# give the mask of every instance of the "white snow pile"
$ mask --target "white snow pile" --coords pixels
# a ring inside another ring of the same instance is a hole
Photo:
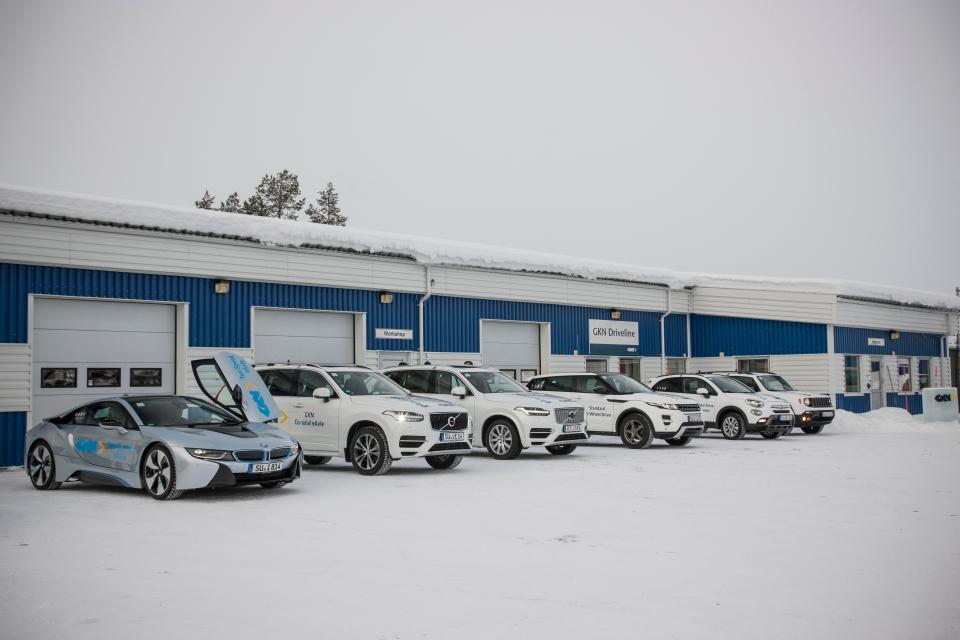
[[[679,271],[533,251],[518,250],[489,245],[317,224],[298,220],[282,220],[182,207],[45,190],[0,184],[0,210],[55,216],[94,222],[149,228],[168,231],[238,237],[270,245],[296,247],[309,246],[408,257],[425,265],[449,265],[559,274],[590,279],[609,279],[665,285],[676,289],[695,286],[735,287],[764,285],[906,304],[916,304],[960,311],[956,298],[937,293],[832,279],[800,279],[711,274]]]
[[[838,410],[834,421],[828,429],[835,432],[851,433],[960,433],[960,421],[956,420],[945,422],[924,422],[920,416],[912,415],[904,409],[891,407],[885,407],[865,413],[855,413],[842,410]]]

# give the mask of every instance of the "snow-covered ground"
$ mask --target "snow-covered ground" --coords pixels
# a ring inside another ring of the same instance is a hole
[[[453,472],[431,471],[423,461],[403,461],[382,478],[361,478],[342,463],[306,470],[302,480],[277,492],[251,488],[189,494],[177,502],[157,503],[142,493],[74,484],[52,493],[32,490],[23,472],[0,472],[0,636],[14,638],[211,637],[457,638],[960,638],[960,424],[921,425],[898,411],[868,419],[844,414],[821,436],[793,435],[775,442],[752,437],[736,443],[708,436],[683,449],[659,445],[643,451],[626,450],[605,439],[563,458],[536,452],[507,463],[476,454]]]

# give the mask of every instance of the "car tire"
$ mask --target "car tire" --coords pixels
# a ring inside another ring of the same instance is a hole
[[[666,441],[669,445],[674,446],[680,447],[685,446],[692,440],[692,436],[680,436],[682,437],[666,439]]]
[[[505,419],[496,419],[488,426],[483,435],[483,444],[493,458],[500,460],[514,459],[520,454],[522,447],[519,432],[513,423]]]
[[[381,429],[377,427],[367,426],[359,429],[354,435],[350,443],[351,462],[355,470],[362,475],[372,476],[385,474],[392,465],[388,443]]]
[[[742,440],[746,434],[746,425],[744,420],[738,413],[731,411],[723,416],[719,423],[720,430],[723,437],[729,440]]]
[[[807,434],[813,435],[821,433],[825,425],[805,425],[800,427],[802,431]]]
[[[568,455],[572,453],[577,449],[577,445],[571,444],[561,444],[559,445],[551,445],[546,447],[546,450],[550,453],[554,455]]]
[[[304,456],[304,460],[307,464],[314,465],[321,465],[326,464],[331,461],[332,457],[330,456]]]
[[[260,483],[260,486],[265,489],[278,489],[283,487],[286,485],[286,481],[274,481],[268,482]]]
[[[147,450],[142,458],[140,475],[142,485],[150,496],[158,500],[172,500],[180,497],[184,491],[176,489],[176,471],[174,458],[169,449],[162,445],[154,445]]]
[[[63,484],[55,481],[56,465],[54,455],[48,444],[42,440],[36,442],[31,448],[27,456],[26,468],[32,484],[37,490],[56,490]]]
[[[444,470],[454,469],[461,464],[463,457],[462,455],[443,455],[441,456],[427,456],[426,461],[433,469]]]
[[[779,439],[784,433],[780,431],[774,432],[765,432],[761,434],[763,438],[771,440]]]
[[[618,430],[623,444],[629,448],[638,449],[643,449],[650,446],[654,438],[654,432],[652,424],[645,415],[637,413],[632,413],[622,418]]]

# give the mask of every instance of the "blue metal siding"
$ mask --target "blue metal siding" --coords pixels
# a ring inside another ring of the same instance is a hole
[[[870,329],[838,326],[834,328],[834,349],[836,353],[862,354],[869,355],[886,355],[925,356],[936,357],[940,356],[941,342],[941,335],[901,331],[899,339],[891,340],[889,330]],[[868,338],[883,338],[885,346],[868,346]]]
[[[717,357],[721,352],[728,356],[808,354],[827,353],[827,326],[822,324],[746,318],[739,318],[693,314],[691,318],[691,328],[693,347],[693,357]]]
[[[0,467],[11,466],[19,466],[24,464],[24,450],[26,426],[26,412],[7,412],[0,414]]]
[[[480,351],[480,320],[506,320],[551,323],[551,353],[589,355],[588,319],[610,319],[610,308],[592,308],[550,304],[487,300],[439,296],[428,299],[425,312],[425,350],[429,352],[466,352],[475,353]],[[637,322],[639,327],[638,356],[655,356],[660,354],[659,321],[661,314],[657,312],[622,310],[621,320]],[[668,356],[682,357],[685,352],[686,340],[685,316],[677,315],[668,317],[665,328]]]
[[[836,394],[836,408],[856,413],[865,413],[871,411],[871,403],[869,394],[859,395],[854,395]]]
[[[886,407],[896,407],[906,409],[909,413],[914,415],[921,414],[923,410],[922,396],[916,393],[906,394],[901,394],[889,391],[886,395]]]

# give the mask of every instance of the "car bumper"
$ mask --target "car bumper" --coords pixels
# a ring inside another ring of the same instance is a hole
[[[815,410],[809,410],[796,416],[795,421],[795,426],[807,426],[809,425],[816,426],[831,424],[835,417],[835,409],[817,409]]]
[[[425,432],[421,430],[400,435],[396,444],[399,455],[393,455],[394,459],[412,457],[422,457],[444,455],[460,455],[472,453],[471,432],[468,428],[467,430],[436,431]],[[450,438],[461,438],[454,440]]]
[[[705,423],[701,421],[682,423],[677,431],[655,431],[655,437],[663,439],[674,439],[684,437],[694,437],[702,435],[705,430]]]
[[[527,432],[524,445],[535,446],[550,446],[556,444],[576,444],[585,442],[590,438],[585,424],[569,425],[563,425],[553,424],[552,426],[536,427],[529,428]],[[565,429],[576,428],[580,430],[565,431]]]
[[[212,488],[273,482],[291,482],[300,477],[302,466],[302,453],[288,460],[281,460],[281,469],[273,472],[260,473],[252,472],[253,463],[227,462],[216,462],[218,469],[205,488]]]
[[[785,434],[790,432],[794,425],[794,417],[792,413],[774,414],[767,416],[760,417],[756,422],[748,425],[746,431],[749,433],[762,433],[771,434],[778,433]]]

